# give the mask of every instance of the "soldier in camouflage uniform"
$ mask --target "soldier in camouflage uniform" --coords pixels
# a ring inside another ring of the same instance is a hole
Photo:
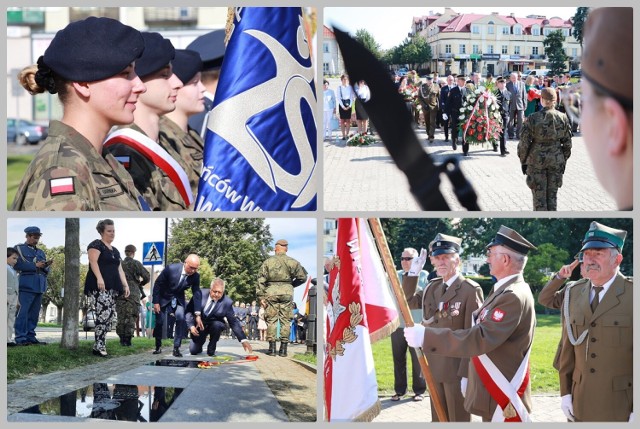
[[[440,93],[439,85],[433,81],[433,76],[429,75],[426,82],[421,85],[417,95],[422,108],[428,139],[431,144],[434,140],[434,136],[438,110]]]
[[[275,255],[264,261],[260,268],[257,291],[257,297],[265,306],[265,320],[267,324],[267,339],[269,343],[269,350],[266,355],[276,355],[276,323],[280,322],[280,339],[281,343],[278,356],[287,356],[287,347],[290,331],[290,321],[293,315],[293,288],[304,283],[307,278],[307,272],[298,261],[286,255],[288,242],[282,239],[276,242],[275,249]]]
[[[144,293],[143,286],[149,282],[150,278],[149,272],[146,270],[140,261],[134,259],[136,247],[128,244],[125,248],[125,258],[121,263],[130,291],[130,295],[126,298],[123,293],[119,295],[116,300],[116,312],[118,316],[117,323],[116,332],[120,338],[120,344],[124,346],[131,346],[131,340],[134,335],[140,309],[140,302]]]
[[[203,153],[204,143],[198,132],[191,128],[188,124],[189,117],[204,111],[205,106],[203,101],[205,88],[201,81],[202,60],[197,52],[188,50],[176,50],[176,55],[172,62],[174,74],[181,80],[184,86],[178,90],[176,102],[176,109],[160,118],[160,141],[162,146],[170,145],[178,154],[181,160],[186,164],[186,168],[193,195],[197,195],[200,175],[203,163]]]
[[[522,166],[522,170],[526,177],[527,186],[532,190],[534,210],[557,210],[557,192],[561,185],[567,159],[571,156],[571,128],[566,115],[555,109],[556,99],[555,88],[544,88],[541,92],[541,102],[544,109],[529,116],[523,125],[519,144],[517,150]]]
[[[48,137],[23,176],[11,210],[61,210],[65,211],[84,210],[141,210],[147,207],[126,170],[110,155],[102,153],[102,142],[112,126],[127,124],[133,121],[133,105],[145,88],[131,66],[144,50],[144,41],[140,32],[113,19],[92,17],[74,22],[58,32],[36,65],[27,67],[20,73],[19,80],[23,87],[33,95],[47,91],[52,94],[58,93],[64,109],[62,121],[51,121]],[[87,83],[80,87],[71,86],[77,82]]]
[[[136,104],[134,115],[134,122],[131,126],[121,128],[111,133],[105,142],[104,150],[113,155],[122,163],[132,176],[136,187],[146,200],[152,210],[168,211],[185,210],[193,204],[193,195],[187,172],[188,168],[180,156],[167,141],[159,139],[160,117],[174,110],[178,89],[184,85],[172,72],[171,63],[176,51],[169,40],[156,33],[142,32],[145,43],[144,53],[135,63],[136,72],[148,89],[141,95]]]

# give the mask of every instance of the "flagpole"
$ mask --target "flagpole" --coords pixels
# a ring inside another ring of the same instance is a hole
[[[406,326],[411,327],[415,325],[403,290],[400,284],[391,255],[379,218],[369,218],[368,222],[370,226],[381,256],[384,268],[388,275],[401,314]],[[423,374],[429,389],[429,393],[433,402],[436,413],[440,422],[446,422],[448,421],[446,412],[436,389],[434,380],[426,357],[423,353],[421,347],[414,348]]]

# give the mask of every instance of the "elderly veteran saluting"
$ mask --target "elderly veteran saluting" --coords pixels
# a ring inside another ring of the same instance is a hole
[[[633,417],[633,297],[632,282],[618,271],[623,257],[621,252],[627,232],[611,228],[593,221],[584,238],[582,250],[585,279],[576,282],[566,290],[563,311],[565,323],[559,364],[560,386],[562,399],[561,407],[569,421],[631,421]]]
[[[469,412],[481,416],[484,421],[530,421],[531,403],[529,376],[529,356],[536,322],[533,297],[528,284],[523,280],[522,273],[527,261],[527,253],[537,248],[515,231],[502,225],[495,237],[487,246],[487,262],[490,267],[490,272],[497,280],[490,295],[473,315],[471,328],[455,330],[447,328],[442,329],[418,325],[405,329],[405,336],[410,346],[421,347],[430,354],[471,359],[468,370],[468,383],[465,394],[464,408]]]
[[[424,292],[415,293],[417,276],[412,276],[413,270],[403,279],[404,296],[411,296],[408,301],[411,306],[421,305],[423,310],[423,325],[438,329],[458,330],[471,328],[472,313],[479,308],[483,300],[483,291],[477,283],[462,276],[459,271],[461,246],[462,241],[460,238],[438,233],[432,242],[430,258],[438,276],[429,283]],[[465,358],[453,357],[430,353],[428,349],[424,350],[432,370],[439,396],[443,400],[447,415],[447,421],[471,421],[470,414],[464,408],[464,395],[466,391],[469,361]],[[432,399],[431,404],[433,421],[438,421],[436,410]],[[415,265],[424,264],[424,260],[420,261],[415,258]]]

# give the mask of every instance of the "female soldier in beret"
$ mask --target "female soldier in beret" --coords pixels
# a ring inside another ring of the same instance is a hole
[[[174,74],[181,80],[184,86],[177,91],[176,109],[160,118],[160,140],[165,141],[174,148],[181,158],[187,165],[187,172],[193,195],[197,195],[200,173],[202,169],[204,143],[199,133],[188,125],[188,118],[205,110],[204,95],[206,89],[201,80],[201,72],[203,65],[200,55],[194,51],[181,49],[176,51],[175,57],[172,62]]]
[[[130,176],[114,157],[102,152],[102,143],[112,126],[131,123],[138,96],[145,91],[145,86],[135,73],[134,62],[144,51],[144,42],[140,32],[113,19],[91,17],[75,22],[58,32],[36,65],[25,68],[18,76],[22,86],[32,94],[47,92],[58,95],[64,110],[62,120],[50,122],[49,135],[25,173],[12,206],[12,210],[139,210],[147,208]]]

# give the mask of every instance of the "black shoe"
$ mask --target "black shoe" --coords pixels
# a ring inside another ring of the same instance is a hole
[[[448,142],[449,140],[449,138],[447,137],[445,137],[444,142]]]
[[[156,350],[151,353],[153,354],[161,354],[162,352],[162,351],[161,347],[159,347],[155,349]]]
[[[282,357],[286,357],[287,355],[287,349],[288,343],[284,342],[281,342],[280,348],[278,352],[278,355]]]
[[[275,356],[276,354],[276,342],[274,341],[269,341],[269,349],[266,354],[266,355],[271,356]]]
[[[498,151],[498,147],[495,143],[493,146],[493,151],[496,152]]]
[[[98,356],[103,357],[107,357],[108,355],[106,351],[102,351],[94,349],[92,349],[92,354]]]
[[[132,336],[126,336],[125,339],[125,346],[130,347],[132,346],[131,340],[132,342]]]
[[[502,153],[506,155],[510,154],[511,153],[507,150],[506,150]]]
[[[16,342],[16,344],[15,345],[20,347],[25,346],[29,346],[33,344],[29,342]]]
[[[125,337],[121,335],[119,335],[119,344],[122,346],[126,346]]]
[[[452,149],[453,151],[457,150],[457,143],[454,139],[452,142]]]
[[[211,351],[208,350],[207,353],[208,356],[215,356],[215,350]]]
[[[183,357],[183,355],[181,353],[179,348],[178,347],[174,347],[172,354],[175,357]]]
[[[14,347],[18,345],[14,342],[7,342],[7,347]]]
[[[36,339],[35,339],[27,341],[31,344],[38,345],[47,345],[47,342],[40,341]]]

